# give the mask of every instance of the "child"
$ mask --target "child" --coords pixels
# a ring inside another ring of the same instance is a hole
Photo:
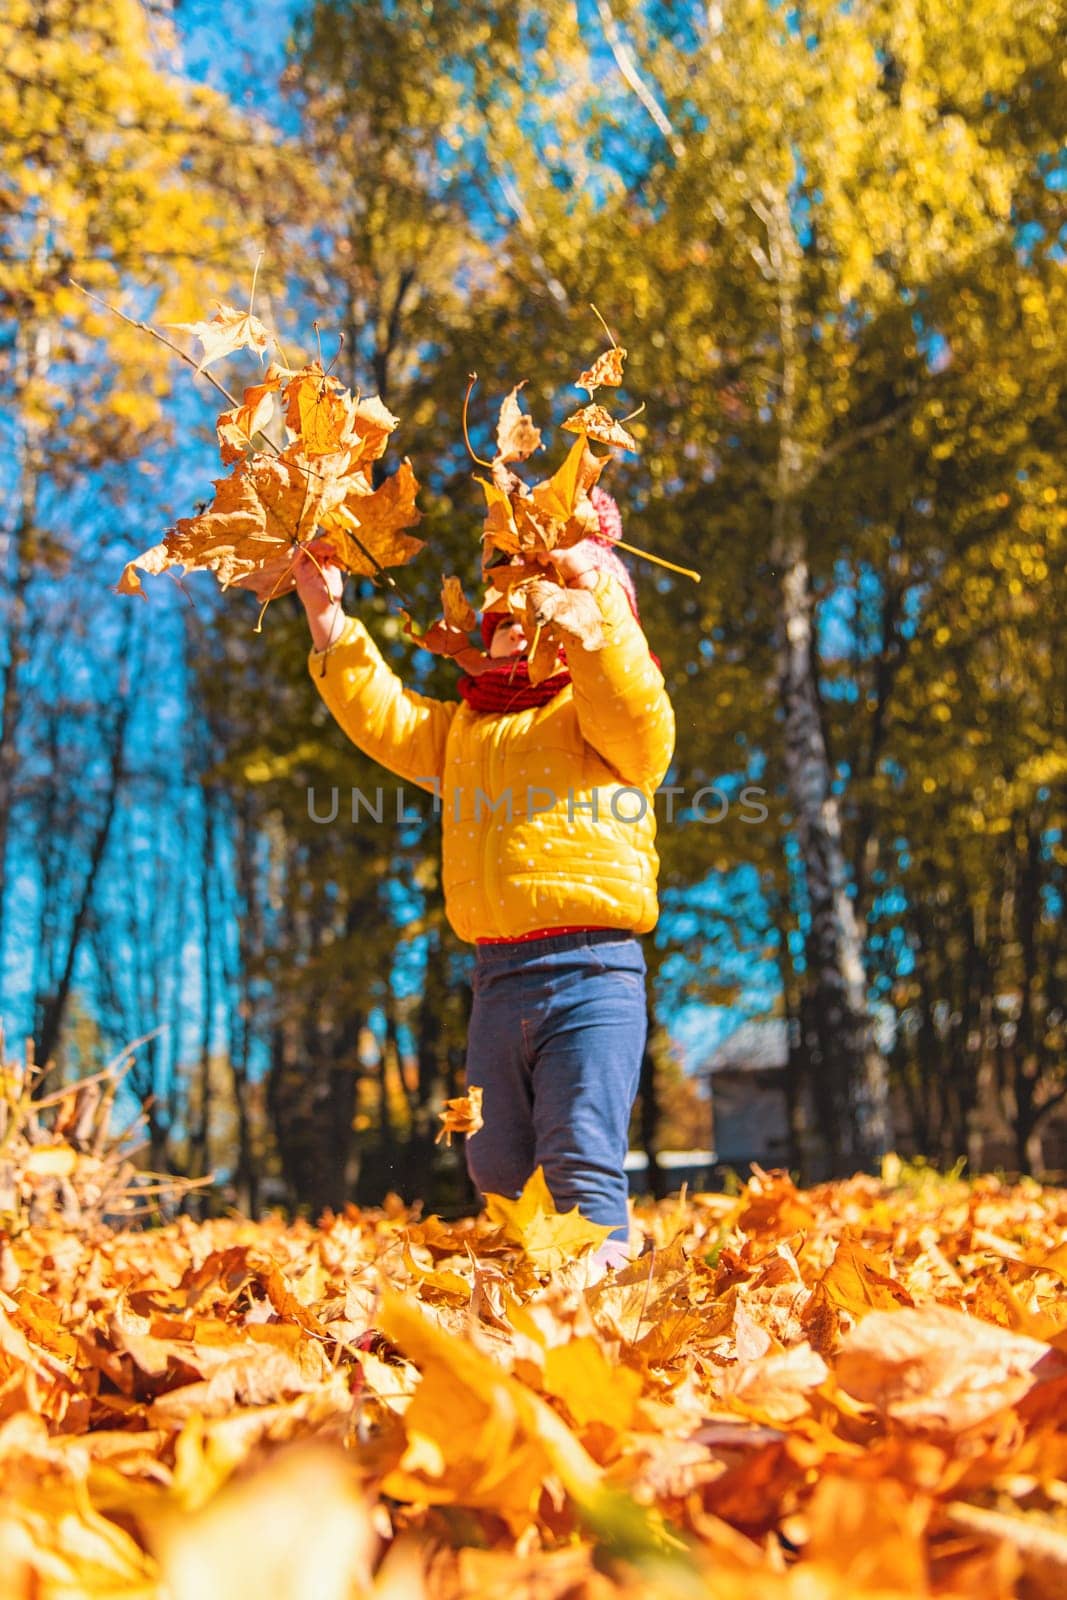
[[[569,643],[563,669],[537,685],[530,684],[522,623],[501,612],[484,615],[481,634],[496,668],[459,680],[460,701],[439,701],[410,692],[387,666],[362,624],[341,612],[342,573],[300,555],[294,572],[313,636],[309,670],[324,701],[355,745],[405,780],[440,796],[445,911],[457,935],[476,944],[466,1083],[483,1087],[484,1127],[465,1141],[469,1172],[478,1190],[516,1197],[539,1164],[556,1205],[613,1228],[599,1259],[614,1266],[627,1258],[628,1218],[624,1159],[646,1034],[645,960],[637,936],[654,928],[657,918],[654,796],[673,754],[674,719],[661,674],[640,628],[632,581],[611,544],[622,532],[616,503],[598,487],[593,493],[601,534],[545,558],[564,585],[592,592],[606,639],[600,651]]]

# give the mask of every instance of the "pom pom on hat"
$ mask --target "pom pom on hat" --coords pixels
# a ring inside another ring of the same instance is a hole
[[[615,499],[598,485],[591,490],[590,499],[597,513],[599,532],[582,542],[583,550],[587,552],[591,567],[611,572],[621,584],[627,596],[635,620],[639,620],[636,592],[631,574],[614,548],[615,542],[621,539],[623,530],[620,510]]]

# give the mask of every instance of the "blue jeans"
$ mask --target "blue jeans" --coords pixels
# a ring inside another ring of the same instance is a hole
[[[558,1211],[578,1208],[583,1216],[613,1228],[611,1238],[628,1239],[627,1184],[624,1169],[630,1114],[637,1091],[647,1028],[644,955],[638,939],[621,931],[553,935],[515,945],[478,946],[466,1067],[467,1084],[482,1086],[484,1127],[465,1141],[467,1166],[479,1191],[516,1197],[535,1168],[541,1166]]]

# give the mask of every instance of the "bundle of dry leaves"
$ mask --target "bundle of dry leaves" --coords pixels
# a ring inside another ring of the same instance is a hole
[[[555,1210],[539,1172],[518,1202],[492,1198],[485,1216],[449,1224],[400,1203],[304,1222],[226,1220],[113,1231],[94,1218],[4,1216],[0,1326],[0,1582],[5,1596],[311,1600],[487,1600],[690,1600],[867,1600],[925,1596],[1052,1600],[1067,1590],[1067,1193],[1026,1184],[938,1179],[890,1160],[883,1175],[799,1192],[785,1175],[757,1172],[738,1196],[703,1194],[637,1209],[650,1249],[622,1271],[597,1279],[589,1261],[606,1230]]]
[[[223,588],[250,588],[264,604],[293,588],[295,556],[310,545],[314,559],[329,559],[354,575],[389,578],[387,569],[407,563],[425,546],[406,531],[422,517],[415,504],[418,484],[407,459],[392,476],[377,477],[397,419],[377,397],[355,397],[317,361],[292,369],[274,359],[262,379],[246,387],[217,418],[216,430],[221,462],[230,472],[213,482],[213,498],[125,567],[116,592],[144,595],[140,574],[212,570]],[[599,386],[620,386],[626,351],[614,343],[576,381],[591,401],[560,425],[578,437],[560,468],[547,480],[528,487],[512,469],[542,447],[541,433],[518,404],[519,384],[502,402],[489,478],[479,478],[488,504],[483,533],[483,572],[503,554],[512,565],[496,567],[485,609],[508,610],[523,618],[531,644],[529,670],[533,683],[555,671],[559,648],[571,637],[593,651],[604,645],[598,610],[589,593],[565,589],[545,570],[544,559],[600,529],[590,494],[610,456],[596,456],[589,441],[636,451],[636,440],[592,398]],[[420,632],[404,611],[405,631],[420,647],[453,657],[467,672],[485,671],[491,664],[469,643],[476,616],[455,576],[442,579],[442,618]],[[243,349],[262,357],[278,338],[253,314],[219,304],[211,320],[181,327],[197,339],[203,352],[198,372]]]

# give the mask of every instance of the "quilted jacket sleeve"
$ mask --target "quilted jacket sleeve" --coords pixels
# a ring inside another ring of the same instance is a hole
[[[327,651],[311,651],[308,666],[319,693],[344,732],[359,749],[395,774],[432,792],[443,777],[445,743],[458,703],[440,701],[409,691],[386,663],[360,620],[349,617],[338,641]]]
[[[600,610],[606,642],[600,651],[587,651],[579,644],[569,644],[567,655],[574,688],[574,700],[583,737],[625,782],[653,792],[666,775],[674,749],[675,725],[673,711],[665,689],[663,676],[651,657],[645,636],[631,611],[623,588],[610,573],[602,573],[592,591]]]

